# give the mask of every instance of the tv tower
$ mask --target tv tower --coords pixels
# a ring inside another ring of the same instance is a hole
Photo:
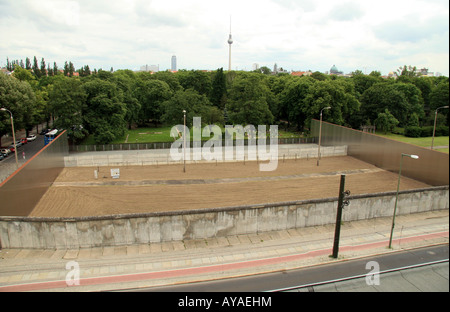
[[[229,48],[229,69],[227,70],[231,71],[231,46],[233,42],[232,36],[231,33],[231,15],[230,17],[230,32],[228,40]]]

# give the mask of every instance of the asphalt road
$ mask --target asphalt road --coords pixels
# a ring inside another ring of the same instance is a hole
[[[27,143],[18,148],[18,155],[17,153],[18,158],[19,166],[23,165],[24,163],[32,157],[44,147],[44,135],[36,135],[36,140]],[[4,180],[11,174],[16,170],[16,163],[14,153],[11,153],[8,157],[0,161],[0,182]]]
[[[387,254],[336,263],[305,268],[246,277],[164,287],[159,287],[135,290],[131,291],[162,292],[259,292],[282,291],[308,291],[312,292],[329,291],[397,291],[401,292],[420,291],[449,291],[449,277],[448,264],[449,248],[447,244],[437,246]],[[379,280],[375,280],[375,275],[370,275],[370,283],[366,279],[366,275],[378,268],[380,272],[442,260],[448,261],[434,266],[426,266],[415,269],[406,269],[390,273],[379,274]],[[358,279],[344,280],[354,276],[363,276]],[[406,270],[411,278],[404,279]],[[373,265],[379,264],[377,268]],[[334,281],[343,279],[344,281]]]

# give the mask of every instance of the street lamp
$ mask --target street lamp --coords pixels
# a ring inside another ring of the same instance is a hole
[[[322,120],[323,110],[327,109],[331,109],[331,107],[324,107],[320,112],[320,118],[319,135],[318,151],[317,166],[319,166],[320,156],[321,137],[322,124]]]
[[[10,113],[11,126],[12,126],[13,141],[15,152],[15,157],[17,169],[19,168],[18,158],[17,153],[17,148],[16,143],[15,134],[13,118],[12,112],[5,108],[0,108],[0,111],[6,111]]]
[[[449,108],[449,106],[444,106],[437,108],[435,112],[435,116],[433,132],[431,148],[432,150],[434,145],[434,141],[436,126],[438,110],[440,109]]]
[[[183,110],[184,118],[184,122],[183,137],[184,145],[183,143],[184,154],[183,161],[184,159],[183,166],[183,172],[186,172],[186,139],[186,110]]]
[[[393,232],[395,224],[395,220],[397,207],[399,191],[401,174],[403,157],[405,156],[409,157],[413,159],[419,159],[419,156],[415,155],[403,154],[402,152],[401,157],[401,158],[399,170],[398,182],[396,195],[395,206],[393,215],[391,231],[390,236],[389,244],[389,248],[391,248]]]

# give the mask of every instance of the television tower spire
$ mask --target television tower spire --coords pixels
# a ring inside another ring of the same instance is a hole
[[[227,70],[231,71],[231,46],[233,42],[231,31],[231,15],[230,18],[230,31],[228,40],[229,48],[229,69]]]

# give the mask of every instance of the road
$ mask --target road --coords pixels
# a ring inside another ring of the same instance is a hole
[[[32,157],[44,147],[44,135],[37,135],[35,141],[30,142],[18,148],[18,155],[17,153],[18,158],[19,166],[23,165],[24,163]],[[0,183],[16,170],[16,165],[14,153],[11,153],[8,157],[0,161]]]
[[[246,277],[164,287],[157,287],[137,290],[149,292],[252,292],[307,291],[315,292],[326,291],[397,291],[401,292],[420,291],[449,291],[449,276],[448,263],[449,249],[447,244],[437,246],[390,253],[356,260],[344,261],[338,263],[316,266],[294,270],[251,276]],[[372,261],[378,264],[380,272],[391,270],[396,272],[379,274],[379,284],[371,275],[371,285],[366,284],[366,275],[374,270],[373,265],[366,269],[366,265]],[[396,269],[443,260],[448,261],[430,266],[425,266],[415,269],[405,269],[397,272]],[[363,276],[359,279],[347,278],[356,276]]]

